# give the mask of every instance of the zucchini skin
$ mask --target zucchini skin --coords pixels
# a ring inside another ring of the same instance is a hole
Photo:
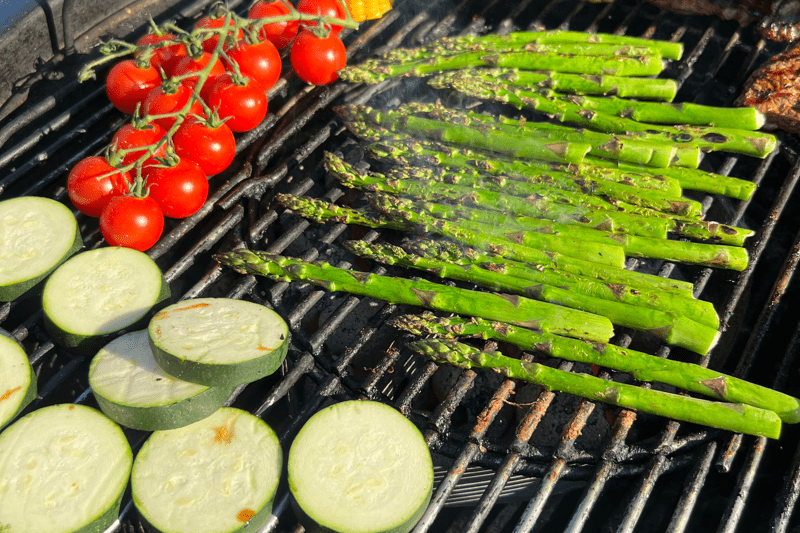
[[[180,358],[158,347],[150,337],[151,348],[157,363],[164,371],[173,376],[180,379],[209,386],[236,386],[253,382],[274,373],[282,365],[288,351],[290,337],[286,338],[284,342],[277,348],[264,356],[235,364],[202,363]]]
[[[197,395],[174,404],[144,407],[130,406],[122,406],[106,398],[93,389],[93,394],[101,410],[110,418],[119,424],[130,428],[145,431],[153,431],[180,428],[208,417],[225,404],[235,388],[225,387],[211,387]]]

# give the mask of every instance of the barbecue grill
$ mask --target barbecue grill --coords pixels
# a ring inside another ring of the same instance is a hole
[[[276,205],[275,193],[286,192],[350,204],[362,201],[358,195],[337,186],[320,165],[324,150],[343,153],[350,161],[360,159],[359,145],[330,110],[335,103],[352,102],[386,107],[425,94],[424,84],[406,80],[366,86],[337,83],[322,87],[307,87],[286,69],[270,96],[270,115],[256,130],[237,137],[238,157],[229,170],[212,178],[208,204],[189,219],[168,222],[162,238],[147,254],[161,266],[175,299],[222,296],[255,301],[279,311],[294,334],[286,362],[278,373],[238,389],[228,403],[262,416],[276,431],[286,449],[303,423],[320,408],[341,399],[368,398],[395,406],[421,429],[434,455],[436,470],[434,497],[415,531],[799,531],[800,519],[793,514],[800,488],[800,430],[786,425],[780,441],[738,435],[614,408],[476,372],[440,368],[407,350],[405,337],[385,322],[411,309],[365,298],[326,292],[310,286],[239,275],[217,264],[212,255],[245,246],[367,271],[409,276],[420,274],[355,258],[340,245],[346,239],[397,242],[399,235],[340,224],[313,224]],[[90,12],[66,0],[63,6],[42,1],[1,36],[0,44],[31,36],[26,54],[7,56],[4,67],[16,83],[6,86],[0,111],[0,199],[35,194],[69,203],[65,189],[67,171],[81,158],[101,152],[125,118],[107,102],[101,78],[78,85],[75,72],[95,54],[92,46],[110,34],[132,40],[145,32],[147,15],[189,28],[212,2],[155,2],[138,0],[112,13]],[[710,219],[758,230],[747,244],[751,266],[741,273],[633,259],[628,266],[694,282],[696,296],[714,302],[724,326],[720,344],[702,360],[618,328],[614,343],[647,348],[650,353],[693,361],[798,396],[799,311],[793,303],[800,288],[793,278],[800,256],[800,212],[789,208],[800,173],[799,144],[794,135],[780,135],[779,148],[765,160],[709,153],[702,162],[705,169],[758,182],[759,188],[752,200],[743,202],[699,195]],[[600,4],[563,0],[425,2],[398,0],[391,13],[343,35],[351,64],[390,48],[419,44],[446,35],[557,28],[589,32],[617,33],[684,42],[687,53],[664,74],[681,83],[677,101],[731,106],[749,72],[786,46],[761,40],[752,29],[712,18],[675,15],[634,0]],[[86,378],[89,360],[56,346],[44,331],[39,299],[32,297],[0,306],[0,326],[25,346],[38,378],[40,395],[25,412],[54,403],[73,402],[96,406]],[[265,531],[299,531],[284,480]],[[113,531],[145,531],[127,494]],[[76,213],[87,250],[104,245],[96,220]],[[125,429],[135,453],[149,434]],[[576,363],[554,362],[562,370],[579,370]],[[230,7],[245,13],[248,5],[232,0]],[[600,368],[602,377],[626,378]]]

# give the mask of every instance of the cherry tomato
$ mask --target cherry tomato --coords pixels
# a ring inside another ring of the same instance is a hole
[[[185,120],[172,137],[175,153],[182,158],[187,158],[198,163],[201,167],[206,176],[213,176],[225,170],[232,162],[236,153],[236,143],[233,133],[225,123],[213,124],[190,117]]]
[[[130,123],[121,127],[115,134],[110,144],[118,150],[123,150],[141,147],[145,147],[149,145],[155,144],[162,139],[166,132],[162,127],[154,123],[149,123],[140,128]],[[130,152],[123,156],[122,166],[128,165],[134,162],[146,153],[145,149]],[[161,157],[164,155],[165,145],[161,145],[151,157]]]
[[[153,54],[150,61],[152,66],[157,69],[162,68],[169,77],[177,61],[182,57],[186,55],[186,49],[184,45],[180,43],[175,44],[158,48],[154,48]],[[153,45],[164,41],[177,39],[174,35],[170,34],[157,35],[153,33],[148,33],[140,38],[136,45],[140,46]],[[134,56],[139,57],[139,52]]]
[[[299,0],[297,7],[298,12],[306,14],[332,17],[340,19],[346,19],[346,13],[342,4],[337,0]],[[318,21],[300,21],[300,29],[319,25]],[[338,36],[342,29],[342,26],[336,25],[330,25],[331,33]]]
[[[100,227],[102,235],[110,246],[121,246],[143,251],[147,250],[157,242],[163,232],[164,224],[164,216],[156,201],[148,196],[142,197],[123,195],[112,198],[103,210],[100,216]]]
[[[265,24],[259,32],[259,39],[271,41],[277,49],[281,49],[287,46],[294,39],[297,34],[299,25],[297,20]],[[262,18],[276,17],[290,14],[291,12],[288,6],[281,0],[268,1],[264,0],[259,0],[249,9],[248,18],[255,20]]]
[[[133,114],[138,104],[142,102],[151,90],[161,84],[161,76],[158,70],[151,66],[146,68],[139,68],[135,60],[129,59],[117,63],[109,72],[106,82],[106,91],[109,99],[116,108],[127,114]]]
[[[99,217],[104,207],[112,197],[121,195],[127,192],[128,184],[132,181],[128,172],[122,173],[118,172],[103,177],[99,177],[117,170],[103,157],[92,156],[79,161],[70,172],[67,182],[67,191],[71,201],[79,211],[91,217]]]
[[[193,91],[188,87],[181,84],[177,84],[172,92],[166,92],[171,89],[162,84],[153,89],[147,96],[142,106],[143,112],[150,115],[158,115],[171,113],[181,110],[188,103]],[[168,131],[176,121],[176,117],[170,117],[151,120]],[[195,101],[190,108],[190,112],[199,115],[203,115],[203,108],[200,102]]]
[[[142,174],[148,188],[148,196],[154,199],[166,217],[175,218],[185,218],[197,212],[203,205],[207,198],[209,187],[207,178],[201,167],[195,162],[187,158],[177,158],[176,164],[172,166],[163,166],[158,162],[151,159],[143,165]]]
[[[320,38],[309,30],[302,30],[292,46],[290,53],[290,61],[294,71],[301,80],[313,85],[325,85],[338,79],[337,72],[346,66],[346,50],[341,40],[331,32],[328,37]]]
[[[198,20],[193,29],[206,28],[222,28],[225,22],[225,17],[214,18],[206,16]],[[213,53],[219,41],[219,35],[213,34],[212,36],[204,40],[202,45],[205,52],[209,53]],[[243,38],[244,34],[242,29],[238,29],[236,40]],[[233,20],[229,21],[229,26],[234,25]],[[228,34],[231,35],[233,31]]]
[[[248,44],[243,40],[239,40],[236,45],[227,50],[227,56],[237,64],[242,74],[259,82],[266,91],[272,88],[280,77],[282,64],[280,55],[274,44],[268,40],[253,44]]]
[[[217,111],[221,119],[230,118],[225,122],[233,132],[243,132],[251,130],[260,124],[266,116],[268,104],[264,89],[259,82],[254,79],[246,78],[246,83],[240,85],[233,79],[233,74],[229,73],[219,77],[211,90],[208,100],[208,105]]]
[[[211,53],[205,52],[198,58],[194,58],[188,55],[179,61],[173,70],[173,76],[180,76],[203,70],[210,62],[213,57]],[[206,80],[201,89],[200,96],[206,101],[211,88],[218,77],[226,72],[223,64],[218,58],[213,65]],[[197,84],[198,78],[196,75],[185,79],[181,83],[193,90]]]

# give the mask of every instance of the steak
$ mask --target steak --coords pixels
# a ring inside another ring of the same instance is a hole
[[[754,107],[766,115],[767,119],[764,129],[781,129],[792,132],[800,132],[800,45],[795,45],[787,51],[777,55],[753,72],[745,83],[743,92],[736,101],[736,105]]]
[[[758,23],[757,32],[764,37],[771,40],[781,42],[792,42],[800,38],[800,0],[646,0],[647,2],[667,11],[691,15],[707,15],[716,16],[724,20],[734,20],[742,26]]]

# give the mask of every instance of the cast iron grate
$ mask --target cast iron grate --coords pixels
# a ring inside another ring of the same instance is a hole
[[[244,246],[378,272],[417,275],[355,259],[340,246],[343,239],[396,240],[398,235],[336,224],[316,225],[283,210],[272,200],[279,191],[349,203],[360,201],[357,195],[337,187],[319,166],[323,149],[359,157],[358,145],[329,110],[335,100],[391,106],[413,95],[414,83],[388,82],[371,87],[341,85],[310,89],[286,73],[270,96],[271,116],[256,130],[239,138],[236,166],[211,180],[211,200],[198,214],[167,226],[163,239],[148,253],[164,271],[175,299],[218,295],[247,299],[275,308],[289,321],[294,336],[287,362],[278,374],[237,390],[229,403],[253,411],[271,424],[287,448],[302,423],[326,403],[344,398],[368,398],[393,404],[421,428],[438,462],[436,493],[416,531],[678,531],[789,530],[800,485],[798,431],[788,426],[781,441],[750,438],[664,420],[543,391],[526,391],[520,384],[469,371],[450,372],[411,354],[386,320],[408,309],[363,298],[329,293],[301,284],[276,283],[234,273],[215,264],[212,254]],[[694,281],[696,296],[713,301],[727,327],[721,345],[700,362],[796,394],[798,312],[790,306],[798,287],[791,283],[800,253],[799,215],[788,208],[800,171],[789,136],[774,155],[763,161],[710,155],[703,162],[710,170],[759,182],[759,192],[747,203],[700,196],[711,218],[760,230],[748,245],[753,265],[740,275],[631,259],[629,266]],[[540,28],[619,33],[682,41],[688,53],[665,74],[682,82],[678,100],[730,106],[748,72],[777,50],[747,29],[706,17],[676,16],[632,0],[595,4],[563,0],[424,2],[397,1],[391,14],[345,37],[352,62],[387,48],[424,42],[448,34],[496,32]],[[39,194],[67,202],[63,185],[68,171],[77,160],[101,151],[124,119],[108,104],[100,83],[78,86],[69,71],[53,95],[21,105],[0,126],[0,198]],[[43,330],[38,301],[31,299],[0,305],[0,325],[26,346],[38,378],[40,396],[30,409],[60,402],[95,404],[87,382],[88,359],[74,356],[54,345]],[[267,531],[293,531],[297,526],[282,485]],[[103,245],[96,221],[78,216],[87,250]],[[143,531],[128,496],[115,531]],[[189,26],[206,4],[194,1],[178,13],[177,21]],[[688,354],[659,345],[650,350],[662,357],[691,358]],[[622,331],[614,341],[624,346],[643,342],[635,335]],[[148,434],[129,430],[130,441],[136,450]]]

